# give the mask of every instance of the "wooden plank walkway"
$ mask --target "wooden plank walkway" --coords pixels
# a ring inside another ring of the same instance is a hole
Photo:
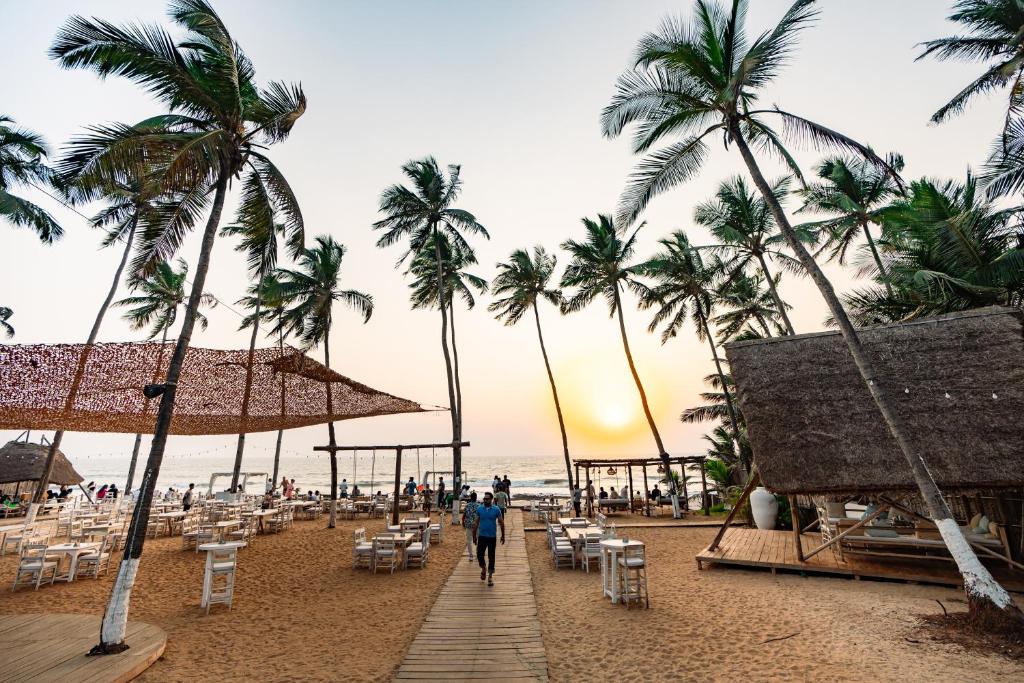
[[[447,581],[397,672],[395,681],[507,681],[511,682],[548,681],[548,670],[526,550],[521,517],[517,512],[506,517],[506,544],[497,546],[495,586],[489,588],[480,578],[480,570],[475,560],[471,563],[462,557]]]
[[[163,630],[148,624],[130,621],[127,626],[126,639],[129,649],[117,655],[86,657],[86,652],[99,641],[100,617],[88,615],[56,614],[51,615],[28,614],[24,615],[4,615],[0,623],[0,683],[25,681],[42,682],[72,681],[76,683],[97,682],[124,682],[135,678],[155,662],[164,652],[167,637]]]
[[[765,568],[775,572],[779,570],[810,572],[868,578],[876,578],[959,586],[961,578],[952,563],[939,560],[900,560],[894,559],[878,560],[847,553],[842,560],[828,548],[803,562],[797,558],[792,532],[777,530],[769,531],[747,528],[730,528],[725,533],[718,547],[713,551],[705,549],[696,555],[698,567],[715,564]],[[1009,590],[1024,592],[1024,573],[1007,570],[1004,565],[994,562],[986,564],[999,581]],[[805,555],[822,543],[820,534],[801,534],[801,545]]]

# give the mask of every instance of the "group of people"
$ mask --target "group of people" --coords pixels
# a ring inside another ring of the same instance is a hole
[[[95,482],[89,482],[86,488],[89,497],[99,500],[103,500],[107,498],[117,498],[120,493],[115,484],[103,485],[97,490]],[[61,499],[68,497],[72,491],[66,486],[62,486],[60,493],[51,495],[52,492],[48,491],[47,497]]]

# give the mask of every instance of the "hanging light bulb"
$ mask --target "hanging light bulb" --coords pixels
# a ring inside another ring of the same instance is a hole
[[[995,400],[999,399],[998,398],[998,396],[996,392],[993,392],[992,394],[992,398]]]
[[[951,399],[951,396],[947,390],[944,395],[946,399]]]

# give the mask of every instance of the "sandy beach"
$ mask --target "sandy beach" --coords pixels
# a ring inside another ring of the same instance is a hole
[[[326,529],[326,519],[294,523],[294,527],[278,535],[258,536],[254,545],[240,552],[234,602],[231,611],[217,605],[205,616],[199,606],[205,555],[182,550],[180,537],[147,540],[132,601],[131,619],[155,624],[169,634],[165,655],[138,680],[149,681],[232,680],[315,681],[389,681],[464,547],[464,535],[446,531],[442,544],[432,546],[428,567],[375,575],[351,568],[351,529],[365,526],[369,535],[384,528],[384,520],[339,521],[336,530]],[[0,591],[0,614],[45,613],[102,614],[114,577],[114,568],[104,577],[11,592],[9,586],[18,558],[10,554],[0,559],[0,575],[5,583]]]
[[[716,530],[708,528],[668,528],[660,529],[629,529],[627,536],[647,543],[651,609],[626,609],[600,597],[600,574],[552,568],[544,533],[527,533],[527,547],[552,682],[595,680],[613,670],[617,681],[683,680],[789,680],[793,681],[856,680],[944,681],[953,680],[1017,681],[1024,678],[1024,665],[998,656],[968,653],[958,646],[934,643],[917,633],[917,615],[939,613],[938,598],[951,611],[966,610],[962,590],[932,586],[780,574],[724,568],[698,571],[693,556],[710,542]]]

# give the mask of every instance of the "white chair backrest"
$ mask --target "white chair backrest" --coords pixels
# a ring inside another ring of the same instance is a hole
[[[366,532],[365,528],[358,528],[353,531],[353,540],[356,544],[360,543],[365,542],[366,538]]]

